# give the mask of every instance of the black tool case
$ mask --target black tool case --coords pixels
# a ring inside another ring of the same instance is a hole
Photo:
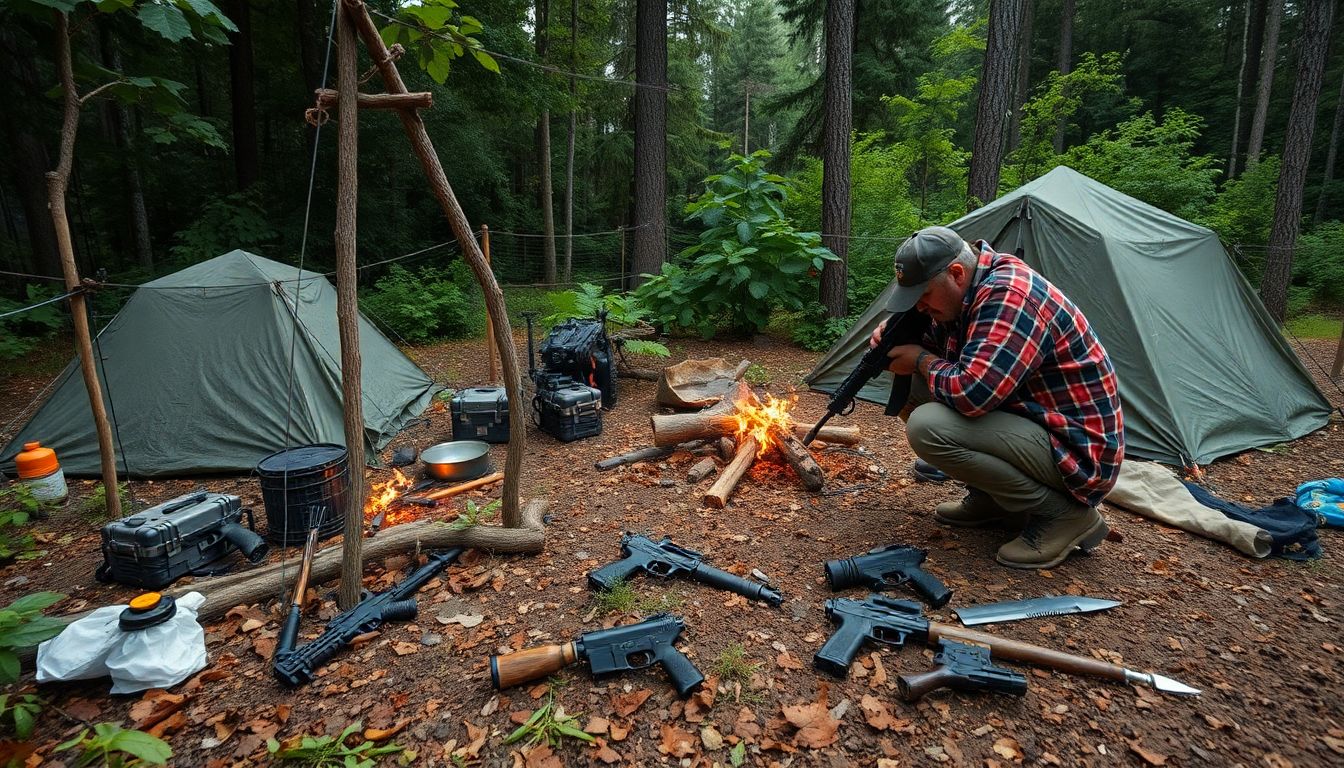
[[[534,419],[541,430],[563,442],[568,442],[600,434],[602,430],[602,392],[596,388],[576,383],[538,391],[533,401]]]
[[[247,514],[249,525],[254,525],[251,511],[242,509],[240,497],[219,493],[197,491],[107,524],[101,530],[103,561],[96,574],[98,579],[141,588],[158,589],[191,572],[209,565],[229,554],[237,546],[254,564],[265,557],[268,547],[264,540],[242,523],[243,515]]]
[[[616,365],[613,359],[611,342],[601,319],[575,319],[567,320],[555,326],[540,346],[540,356],[543,369],[548,372],[570,375],[576,382],[587,384],[601,390],[603,409],[612,409],[617,401]]]
[[[450,407],[452,418],[452,440],[480,440],[490,443],[507,443],[509,439],[509,419],[507,395],[504,387],[473,387],[456,392],[451,398]]]

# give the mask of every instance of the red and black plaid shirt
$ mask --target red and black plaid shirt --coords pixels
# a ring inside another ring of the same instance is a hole
[[[1081,311],[1055,286],[1015,256],[997,253],[981,240],[979,262],[959,320],[950,324],[935,323],[926,342],[930,349],[941,350],[944,358],[930,363],[928,382],[933,398],[972,418],[996,410],[1017,414],[1043,426],[1050,436],[1055,458],[1066,487],[1081,502],[1096,506],[1114,486],[1124,454],[1123,423],[1116,374],[1109,358]]]

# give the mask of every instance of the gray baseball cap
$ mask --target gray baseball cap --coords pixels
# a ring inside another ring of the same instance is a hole
[[[945,270],[968,245],[953,229],[940,226],[931,226],[915,232],[898,247],[894,261],[894,269],[898,286],[888,303],[888,311],[895,313],[908,311],[917,303],[931,279]]]

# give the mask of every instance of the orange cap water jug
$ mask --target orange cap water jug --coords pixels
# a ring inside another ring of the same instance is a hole
[[[24,443],[24,450],[16,456],[17,471],[20,481],[28,485],[35,498],[44,502],[55,502],[67,498],[68,491],[63,472],[56,457],[54,450],[42,446],[38,440]]]

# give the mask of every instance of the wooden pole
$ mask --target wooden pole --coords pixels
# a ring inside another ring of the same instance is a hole
[[[337,264],[337,315],[340,340],[344,431],[349,464],[350,485],[344,512],[343,549],[338,601],[340,608],[348,610],[360,602],[362,590],[362,560],[365,452],[362,407],[362,364],[359,346],[357,291],[357,209],[358,191],[357,162],[358,156],[357,43],[352,22],[345,13],[339,13],[336,20],[338,95],[337,111],[338,143],[337,195],[334,246]]]
[[[433,107],[433,94],[429,92],[419,92],[404,94],[365,94],[361,93],[357,95],[357,102],[360,109],[421,109]],[[318,106],[329,109],[338,103],[339,96],[337,91],[332,89],[318,89],[316,93]]]
[[[1341,335],[1337,349],[1336,355],[1331,370],[1331,378],[1338,378],[1344,368],[1344,328],[1342,328]]]
[[[464,256],[483,289],[487,311],[493,321],[494,336],[501,354],[502,376],[509,404],[510,428],[502,503],[502,522],[505,527],[517,527],[522,523],[519,490],[523,459],[526,449],[526,415],[524,408],[517,356],[512,354],[513,344],[511,328],[502,292],[474,237],[469,223],[451,187],[422,120],[416,110],[396,110],[427,177],[428,182],[448,221],[454,236],[462,246]],[[342,0],[380,73],[387,92],[404,94],[408,92],[392,58],[362,0]]]
[[[628,289],[628,283],[626,273],[626,244],[625,229],[623,226],[619,228],[620,238],[620,269],[622,290]]]
[[[63,116],[57,168],[46,174],[50,209],[67,292],[76,291],[81,287],[66,210],[65,198],[73,162],[73,154],[82,100],[76,89],[73,69],[68,18],[63,12],[55,12],[57,61],[62,89]],[[81,291],[69,297],[70,307],[81,371],[88,395],[100,452],[102,481],[104,485],[108,518],[117,519],[123,517],[118,485],[115,448],[95,364],[85,296]]]
[[[493,321],[487,311],[486,320],[487,345],[489,366],[489,382],[494,385],[499,379],[499,362],[494,332]],[[491,263],[490,237],[488,225],[481,224],[481,246],[484,259],[488,267]]]

